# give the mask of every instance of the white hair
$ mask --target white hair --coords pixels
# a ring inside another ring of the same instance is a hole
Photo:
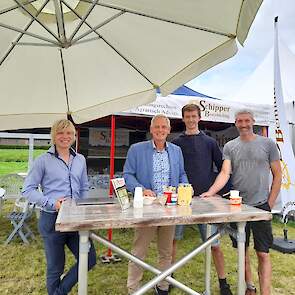
[[[239,115],[243,114],[247,114],[251,116],[254,121],[254,115],[253,111],[252,111],[248,109],[240,109],[242,110],[238,110],[235,114],[235,121]]]
[[[168,126],[169,128],[170,126],[170,119],[164,114],[158,114],[154,116],[151,121],[151,126],[155,125],[154,124],[154,121],[159,118],[163,118],[166,119]]]

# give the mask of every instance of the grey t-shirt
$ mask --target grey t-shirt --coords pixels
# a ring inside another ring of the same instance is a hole
[[[223,153],[223,159],[231,160],[232,174],[232,182],[233,188],[240,191],[240,194],[243,198],[243,203],[251,205],[256,205],[264,203],[268,200],[269,190],[269,183],[270,163],[280,159],[278,150],[275,143],[271,139],[257,135],[253,141],[246,142],[241,140],[239,137],[229,142],[224,146]]]

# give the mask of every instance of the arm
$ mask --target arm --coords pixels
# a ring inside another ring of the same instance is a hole
[[[201,197],[207,197],[215,195],[216,193],[222,189],[229,179],[230,178],[231,168],[231,161],[227,159],[225,159],[222,166],[221,170],[214,183],[206,193],[201,194]]]
[[[271,209],[272,209],[275,203],[277,197],[280,191],[282,179],[282,174],[280,162],[281,161],[278,160],[271,162],[270,168],[271,166],[271,171],[273,178],[271,188],[268,199],[268,202]]]
[[[222,153],[216,141],[214,143],[212,154],[213,161],[215,165],[217,168],[218,172],[220,172],[222,168],[223,161],[222,160]]]
[[[126,186],[128,190],[129,191],[134,193],[135,187],[141,187],[144,189],[143,185],[141,185],[138,181],[136,177],[136,163],[137,159],[136,152],[134,148],[134,146],[131,146],[128,151],[127,156],[124,167],[123,172],[123,176],[125,180]]]
[[[184,168],[184,160],[181,148],[179,148],[179,182],[182,183],[187,183],[189,182],[185,171]]]
[[[26,177],[22,191],[22,195],[26,197],[30,203],[34,203],[42,207],[47,208],[53,210],[55,205],[54,203],[49,203],[48,197],[45,196],[39,189],[39,185],[40,185],[45,172],[44,171],[44,164],[42,158],[39,158],[34,161],[34,164],[27,177]]]
[[[80,197],[82,198],[87,196],[89,189],[89,185],[87,171],[86,161],[84,157],[82,158],[84,163],[82,173],[81,171],[81,176],[80,193]]]

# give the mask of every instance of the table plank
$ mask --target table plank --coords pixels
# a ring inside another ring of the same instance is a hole
[[[61,231],[71,231],[88,230],[112,228],[130,228],[146,226],[159,226],[181,224],[208,223],[221,223],[247,221],[266,220],[270,220],[272,217],[271,213],[266,211],[249,206],[243,204],[239,206],[235,205],[230,205],[229,200],[217,196],[208,198],[193,198],[192,206],[177,206],[169,207],[156,204],[146,206],[142,209],[135,209],[131,207],[123,212],[118,204],[77,206],[74,200],[70,199],[63,202],[62,207],[58,215],[56,223],[56,230]]]

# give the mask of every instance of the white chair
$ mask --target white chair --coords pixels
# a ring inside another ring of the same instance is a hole
[[[35,239],[35,237],[33,233],[28,224],[28,222],[34,210],[34,204],[32,207],[29,203],[28,200],[23,197],[21,197],[16,200],[15,205],[15,206],[12,212],[11,211],[7,217],[7,218],[11,223],[13,227],[13,229],[10,234],[7,238],[5,242],[5,246],[6,245],[10,242],[18,235],[25,244],[29,244],[29,242],[28,238]]]
[[[24,178],[21,176],[17,174],[6,174],[8,175],[1,176],[0,179],[0,187],[2,187],[6,192],[4,198],[5,199],[17,199],[21,196],[21,192],[24,181]]]
[[[2,208],[2,204],[4,200],[4,196],[6,191],[1,186],[0,189],[0,213],[1,215]]]

